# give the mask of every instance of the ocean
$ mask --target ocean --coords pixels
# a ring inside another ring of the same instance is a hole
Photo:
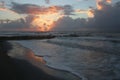
[[[120,44],[119,39],[100,37],[57,37],[57,38],[41,40],[31,40],[15,41],[26,47],[30,49],[38,56],[43,56],[43,58],[46,62],[46,66],[47,65],[53,68],[63,70],[69,71],[72,73],[77,75],[81,77],[81,76],[85,78],[83,79],[90,80],[120,80]],[[112,40],[117,40],[116,42]]]
[[[74,36],[72,32],[72,37],[70,33],[60,33],[60,34],[57,32],[53,33],[35,33],[37,32],[29,33],[28,32],[24,33],[17,32],[15,33],[5,33],[0,35],[1,36],[12,36],[16,35],[20,36],[27,35],[33,35],[31,36],[38,35],[54,35],[58,37],[56,37],[51,39],[47,39],[39,40],[40,39],[34,40],[36,39],[30,40],[19,40],[13,41],[19,43],[23,46],[32,50],[36,56],[42,56],[45,61],[46,61],[46,65],[52,68],[68,71],[78,76],[83,78],[83,80],[120,80],[120,38],[118,37],[108,36],[110,37],[102,36],[106,34],[104,34],[97,36],[95,36],[99,34],[92,34],[92,36],[88,36],[88,33],[85,35],[80,36],[81,34],[76,32]],[[79,35],[79,37],[74,37],[76,34]]]

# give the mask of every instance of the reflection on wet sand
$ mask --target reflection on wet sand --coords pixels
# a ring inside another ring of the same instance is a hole
[[[25,55],[27,60],[34,64],[37,62],[42,63],[40,64],[45,64],[46,63],[43,59],[43,58],[39,56],[35,56],[33,52],[31,51],[27,51],[27,54]]]
[[[72,80],[80,80],[80,78],[78,76],[71,73],[67,71],[59,70],[52,68],[49,67],[45,65],[46,63],[42,57],[37,56],[36,57],[32,51],[28,50],[26,55],[26,59],[31,63],[37,67],[41,69],[46,73],[49,75],[51,75],[57,77],[62,78],[66,80],[69,80],[67,79]],[[44,65],[43,66],[43,64],[44,64]]]
[[[76,75],[73,74],[68,71],[53,69],[55,68],[51,68],[44,64],[46,63],[43,59],[42,57],[37,56],[36,57],[32,51],[16,43],[12,42],[11,42],[13,46],[13,51],[12,49],[9,53],[9,57],[10,55],[11,57],[19,59],[24,60],[28,62],[34,66],[41,70],[48,75],[60,78],[61,79],[62,77],[62,80],[81,80],[81,78]],[[58,80],[57,78],[56,80]],[[17,52],[19,53],[16,53]]]

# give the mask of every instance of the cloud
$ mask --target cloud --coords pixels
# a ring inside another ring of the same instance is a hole
[[[34,11],[41,11],[41,7],[33,4],[21,4],[13,2],[12,3],[12,9],[20,14],[31,14],[35,13],[33,14],[38,13]],[[33,9],[34,12],[32,12]]]
[[[106,0],[107,3],[111,4],[112,2],[112,0]]]
[[[102,10],[106,5],[111,5],[112,1],[113,0],[97,0],[96,2],[97,8],[98,10]]]
[[[25,26],[27,26],[27,23],[26,25],[23,19],[19,19],[15,21],[10,22],[12,21],[8,22],[10,23],[4,23],[0,24],[0,31],[3,30],[13,30],[13,31],[17,29],[19,30],[20,29],[29,28]]]
[[[114,6],[105,4],[104,3],[103,8],[102,10],[97,10],[97,8],[94,12],[95,17],[92,19],[93,23],[93,24],[90,25],[95,27],[94,28],[98,29],[96,30],[108,31],[106,30],[115,31],[119,30],[120,32],[120,14],[119,16],[120,12],[120,5],[117,4],[120,4],[120,2],[119,2],[117,3],[114,5],[112,5]],[[89,24],[88,26],[90,26]],[[91,23],[91,20],[90,21]]]
[[[113,5],[112,3],[112,5],[107,3],[106,5],[106,0],[104,3],[104,1],[98,4],[102,6],[102,9],[90,9],[92,10],[91,13],[94,13],[94,17],[93,18],[83,19],[79,18],[75,19],[72,18],[68,15],[73,15],[73,12],[75,12],[85,13],[83,12],[87,13],[89,11],[83,10],[79,10],[81,9],[76,10],[75,11],[73,7],[69,5],[59,6],[50,6],[48,7],[40,6],[32,4],[23,4],[13,3],[13,5],[12,9],[21,14],[31,14],[36,15],[40,13],[41,14],[43,14],[52,10],[51,15],[52,13],[52,12],[61,11],[63,11],[63,14],[68,16],[65,16],[61,18],[59,18],[56,22],[55,20],[55,24],[53,28],[52,29],[52,30],[57,31],[72,31],[77,30],[81,31],[85,30],[92,31],[90,30],[97,31],[112,31],[116,32],[117,30],[119,33],[120,29],[120,2],[117,2],[117,3]]]
[[[50,0],[45,0],[45,1],[48,5],[50,2]]]
[[[94,10],[92,8],[87,10],[77,9],[73,11],[76,13],[82,14],[80,13],[86,14],[89,16],[87,17],[93,18],[94,16]]]
[[[64,14],[67,15],[72,15],[72,14],[74,11],[73,7],[70,5],[65,5],[64,7],[63,5]]]
[[[35,5],[31,4],[20,4],[12,2],[14,3],[12,3],[13,5],[12,9],[21,14],[27,14],[32,16],[33,17],[32,20],[30,20],[26,19],[29,21],[29,25],[30,23],[32,28],[33,27],[39,28],[40,31],[47,31],[51,29],[51,25],[53,25],[53,22],[57,20],[63,16],[74,15],[72,14],[74,10],[73,11],[73,7],[69,5],[59,6],[47,6],[49,7]]]
[[[12,6],[13,4],[12,9],[21,14],[43,14],[47,12],[49,13],[52,12],[50,13],[54,12],[53,13],[60,11],[63,11],[63,14],[66,15],[71,15],[73,11],[74,11],[72,6],[71,5],[57,6],[50,6],[48,7],[35,5],[33,4],[21,4],[13,2],[12,1]]]
[[[1,1],[0,3],[0,7],[4,7],[3,8],[5,7],[4,2],[5,1]]]
[[[11,21],[7,23],[4,23],[0,24],[0,31],[39,31],[38,28],[34,27],[30,27],[30,26],[29,22],[27,22],[23,19],[22,18],[17,20],[11,22]],[[29,18],[29,20],[30,20],[30,19]]]
[[[92,31],[90,30],[97,31],[106,31],[104,32],[109,31],[120,32],[120,2],[117,2],[117,3],[113,5],[103,4],[102,3],[103,8],[99,10],[100,9],[94,9],[94,18],[88,18],[88,20],[84,19],[79,19],[81,18],[75,19],[73,19],[69,17],[65,17],[61,19],[59,19],[55,26],[56,27],[52,30],[59,30],[57,31],[61,30],[59,31],[64,30],[62,31],[67,30],[74,30],[72,31],[77,30],[82,30],[80,31],[85,30]]]
[[[55,24],[55,25],[52,30],[55,31],[73,31],[78,30],[79,32],[79,30],[84,28],[85,27],[86,19],[82,19],[84,18],[80,19],[80,18],[76,19],[72,19],[72,18],[68,16],[66,17],[60,18]]]

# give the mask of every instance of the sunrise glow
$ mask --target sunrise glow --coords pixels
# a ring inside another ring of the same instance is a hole
[[[103,8],[102,4],[100,3],[104,0],[97,0],[96,5],[97,5],[97,9],[100,10],[104,9]]]
[[[54,24],[54,20],[55,21],[61,17],[59,14],[55,13],[56,14],[40,14],[36,16],[33,20],[31,24],[32,24],[34,28],[35,26],[37,30],[38,29],[40,31],[49,31],[53,26],[52,25]]]
[[[106,0],[107,3],[111,4],[112,2],[112,0]]]
[[[61,14],[60,8],[59,8],[55,6],[52,6],[48,8],[47,9],[42,11],[43,12],[39,11],[38,11],[36,15],[33,19],[31,24],[33,25],[31,26],[39,30],[40,31],[49,31],[53,28],[54,22],[58,20],[59,18],[63,17],[62,12]],[[34,12],[33,11],[33,13],[34,13]]]
[[[90,9],[89,8],[87,15],[88,13],[88,17],[93,18],[94,16],[94,10]]]

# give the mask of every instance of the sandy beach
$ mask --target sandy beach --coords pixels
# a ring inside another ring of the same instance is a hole
[[[17,43],[11,41],[5,42],[6,41],[1,41],[0,44],[5,45],[2,47],[1,45],[0,51],[2,51],[3,47],[7,52],[4,56],[2,52],[0,52],[1,56],[0,54],[0,60],[1,58],[0,62],[1,66],[0,64],[0,71],[2,74],[0,80],[29,80],[82,80],[81,78],[76,75],[73,74],[67,71],[58,70],[53,68],[51,68],[46,65],[45,66],[46,62],[45,62],[42,57],[35,56],[33,52],[29,49],[24,47]]]

